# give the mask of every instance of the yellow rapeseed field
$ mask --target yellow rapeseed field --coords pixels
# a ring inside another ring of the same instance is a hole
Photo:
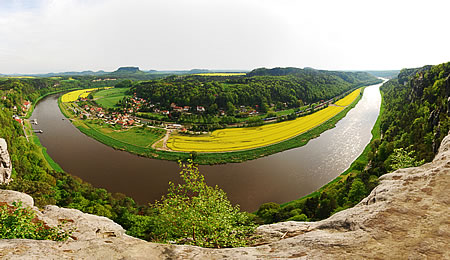
[[[230,128],[213,131],[210,135],[200,136],[186,136],[178,134],[172,134],[167,142],[167,147],[172,150],[190,152],[190,151],[203,152],[220,152],[241,150],[245,150],[265,146],[283,141],[289,139],[307,131],[325,122],[339,113],[345,107],[330,106],[312,114],[289,121],[255,127],[243,128]],[[356,98],[360,91],[358,90],[339,100],[340,104],[350,104]]]
[[[351,104],[360,93],[360,89],[357,89],[345,97],[341,99],[336,102],[335,101],[335,105],[342,106],[347,106]]]
[[[90,93],[91,92],[99,89],[101,88],[93,88],[89,89],[86,89],[78,90],[70,92],[67,93],[62,96],[61,99],[62,102],[73,102],[79,99],[80,98],[86,98]],[[106,87],[108,88],[103,88],[105,89],[112,88],[110,87]]]

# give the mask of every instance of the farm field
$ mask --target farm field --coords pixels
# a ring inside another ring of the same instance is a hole
[[[342,106],[347,106],[351,104],[354,100],[360,93],[361,89],[358,89],[354,91],[350,93],[350,94],[343,98],[335,102],[335,105]]]
[[[90,89],[85,89],[73,91],[65,94],[61,97],[61,101],[64,102],[73,102],[79,99],[80,98],[86,98],[90,93],[91,92],[99,89],[101,88],[92,88]]]
[[[171,150],[189,152],[193,151],[200,152],[222,152],[244,150],[265,146],[283,141],[289,139],[307,131],[327,121],[344,109],[345,104],[350,104],[359,96],[360,89],[354,91],[339,101],[340,106],[330,106],[312,114],[289,121],[256,127],[227,129],[216,130],[209,135],[199,136],[189,136],[178,134],[172,134],[167,143],[167,147]]]
[[[109,89],[101,90],[93,94],[93,97],[97,104],[105,108],[114,108],[118,101],[123,99],[127,95],[124,93],[130,89],[128,88],[111,88]]]

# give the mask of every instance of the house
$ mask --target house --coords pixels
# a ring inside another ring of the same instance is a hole
[[[190,106],[184,106],[183,110],[184,112],[188,112],[190,110]]]
[[[172,108],[174,109],[174,111],[182,112],[183,110],[183,108],[181,107],[176,106]]]
[[[26,110],[30,109],[31,105],[31,102],[30,101],[26,101],[23,103],[23,107],[25,111]]]
[[[165,110],[164,109],[161,113],[165,115],[169,115],[171,113],[169,111]]]
[[[205,108],[202,106],[197,106],[197,111],[200,112],[205,112]]]
[[[13,119],[21,124],[23,124],[23,120],[18,116],[17,115],[13,115]]]

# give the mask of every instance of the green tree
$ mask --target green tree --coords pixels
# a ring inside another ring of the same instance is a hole
[[[127,88],[132,86],[132,81],[128,79],[124,79],[126,80],[122,80],[115,85],[115,87],[120,88]]]
[[[276,221],[277,221],[277,217],[276,217],[280,210],[280,205],[276,203],[272,202],[268,202],[261,205],[257,212],[257,215],[264,220],[264,223],[272,223]]]
[[[247,244],[246,237],[253,231],[254,227],[248,215],[244,213],[240,212],[239,206],[233,206],[227,197],[224,191],[217,187],[210,187],[205,183],[204,176],[199,173],[198,168],[190,159],[187,163],[180,163],[181,170],[180,175],[184,183],[176,185],[173,183],[169,183],[169,190],[167,195],[163,197],[161,201],[156,202],[154,206],[158,215],[155,219],[154,229],[152,233],[154,241],[168,242],[171,241],[182,244],[188,244],[206,247],[216,247],[214,248],[243,246]]]
[[[348,201],[355,205],[357,203],[361,200],[366,196],[366,191],[364,183],[358,178],[357,178],[353,180],[349,193],[348,197]]]
[[[417,161],[413,156],[415,152],[414,150],[408,151],[402,148],[397,148],[399,149],[394,149],[391,160],[392,162],[390,166],[393,171],[402,168],[415,167],[420,165],[424,163],[424,160]]]

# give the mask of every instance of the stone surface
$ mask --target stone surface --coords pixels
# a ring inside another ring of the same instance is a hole
[[[33,207],[34,205],[34,201],[32,197],[24,193],[18,192],[17,191],[5,190],[0,189],[0,202],[5,202],[11,205],[12,205],[13,202],[22,202],[22,206],[27,207]]]
[[[438,154],[432,162],[419,167],[398,170],[380,178],[380,184],[372,191],[370,195],[353,208],[342,211],[325,220],[317,222],[286,222],[262,226],[257,229],[259,246],[243,248],[221,249],[207,249],[189,246],[164,245],[147,242],[121,234],[121,230],[112,221],[91,215],[86,217],[82,213],[53,206],[48,207],[42,212],[43,218],[47,217],[49,222],[56,220],[62,216],[73,219],[78,229],[86,231],[76,239],[63,242],[22,240],[0,240],[0,258],[5,259],[224,259],[280,259],[284,258],[305,259],[450,259],[450,197],[447,193],[450,189],[450,137],[446,136],[442,143]],[[115,235],[110,237],[92,235],[97,224],[102,231],[113,230]]]
[[[12,167],[9,154],[7,148],[7,144],[5,140],[6,139],[0,138],[0,184],[6,184],[10,181],[12,169]]]

